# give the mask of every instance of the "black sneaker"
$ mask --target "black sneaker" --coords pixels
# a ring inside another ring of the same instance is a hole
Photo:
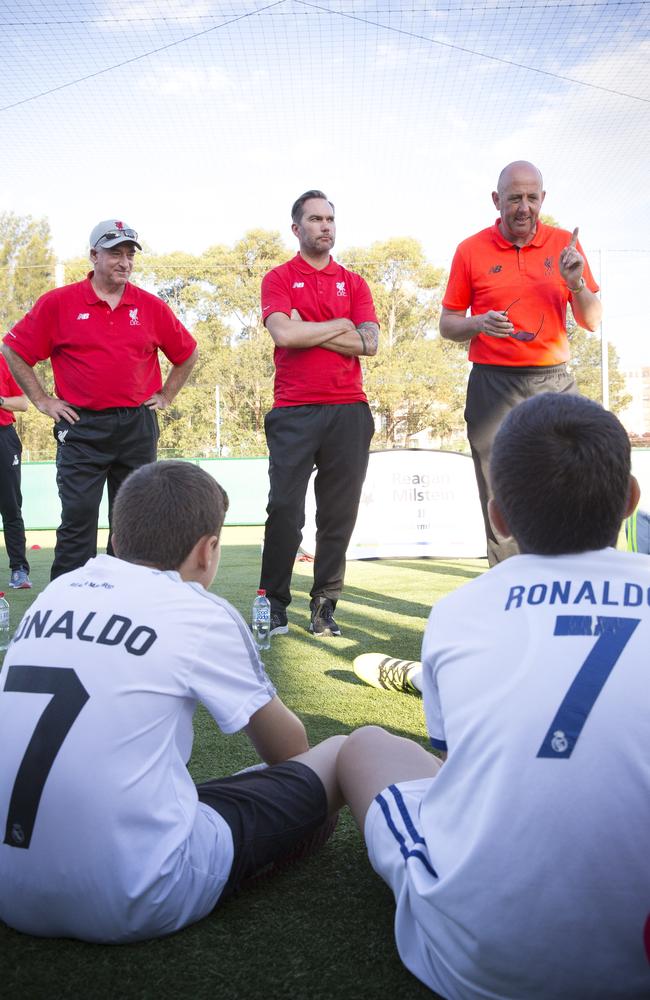
[[[318,637],[341,636],[341,631],[333,617],[334,605],[332,601],[324,597],[317,597],[311,603],[311,619],[309,630],[314,636]]]
[[[288,621],[286,613],[278,611],[271,611],[270,628],[270,636],[286,634],[288,633]]]

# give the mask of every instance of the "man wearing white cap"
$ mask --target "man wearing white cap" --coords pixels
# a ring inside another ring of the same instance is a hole
[[[98,512],[104,485],[108,484],[109,520],[111,524],[113,502],[120,484],[132,470],[156,459],[158,433],[156,410],[167,408],[187,380],[197,358],[196,341],[162,300],[129,282],[136,250],[141,250],[137,232],[122,221],[113,219],[99,222],[91,232],[89,257],[93,267],[85,280],[46,292],[5,337],[2,349],[17,382],[38,409],[53,419],[57,451],[57,483],[62,509],[51,579],[77,568],[96,555]],[[32,366],[48,357],[51,361],[56,395],[48,395]],[[161,350],[172,366],[163,385],[158,354]]]

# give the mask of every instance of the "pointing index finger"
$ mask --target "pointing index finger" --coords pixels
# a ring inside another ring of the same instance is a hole
[[[575,248],[577,241],[578,237],[579,227],[576,227],[573,231],[570,242],[569,247]]]

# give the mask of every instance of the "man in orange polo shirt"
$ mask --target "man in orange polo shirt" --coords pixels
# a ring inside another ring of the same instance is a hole
[[[491,198],[500,214],[494,225],[460,243],[453,258],[440,321],[441,337],[457,342],[469,341],[469,359],[473,364],[468,383],[465,416],[485,525],[490,566],[519,551],[514,540],[497,537],[489,521],[487,506],[490,493],[488,470],[492,442],[504,417],[520,401],[543,392],[577,392],[574,379],[565,368],[570,355],[566,327],[566,308],[569,301],[577,324],[594,332],[600,323],[602,308],[596,293],[598,288],[577,238],[578,228],[571,233],[538,221],[545,195],[541,173],[532,163],[517,160],[503,169]]]

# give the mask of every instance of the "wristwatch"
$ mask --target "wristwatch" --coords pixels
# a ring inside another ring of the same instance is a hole
[[[581,292],[585,288],[586,284],[583,276],[581,276],[577,287],[573,288],[571,286],[567,286],[571,294],[577,294]]]

